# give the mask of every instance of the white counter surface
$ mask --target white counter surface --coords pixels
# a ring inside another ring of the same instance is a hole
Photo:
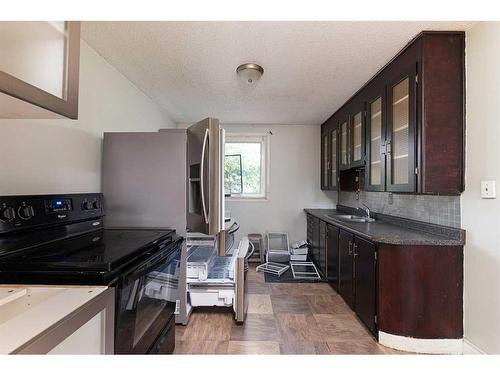
[[[73,286],[45,286],[23,285],[0,285],[0,354],[6,354],[11,353],[55,324],[106,290],[108,287],[94,286],[87,287]]]

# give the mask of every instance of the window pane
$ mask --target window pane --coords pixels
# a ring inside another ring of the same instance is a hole
[[[241,155],[242,172],[243,194],[261,194],[261,181],[262,147],[260,142],[235,143],[226,140],[225,151],[225,155]]]
[[[224,181],[225,193],[236,194],[240,194],[243,192],[242,179],[242,172],[241,155],[225,155],[225,177]]]

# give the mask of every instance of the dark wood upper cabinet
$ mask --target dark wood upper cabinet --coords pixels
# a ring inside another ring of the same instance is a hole
[[[350,150],[349,127],[349,117],[350,116],[346,115],[339,119],[338,127],[339,137],[339,169],[344,170],[349,169],[350,157]]]
[[[427,31],[420,34],[412,41],[323,124],[322,130],[327,131],[337,127],[339,140],[339,171],[354,168],[365,168],[365,189],[369,191],[383,191],[431,194],[457,195],[464,191],[464,137],[465,129],[464,112],[465,32],[437,32]],[[360,137],[363,144],[360,151],[359,144]],[[361,127],[355,127],[361,122]]]
[[[385,104],[386,100],[385,93],[385,86],[375,86],[373,90],[368,93],[366,105],[366,157],[365,180],[365,189],[369,191],[385,191],[385,167],[386,163],[385,142],[386,127],[385,114]]]
[[[419,153],[417,161],[419,170],[418,191],[424,193],[458,194],[464,191],[465,149],[464,151],[465,131],[465,34],[458,33],[429,33],[422,39],[421,52],[421,64],[419,76],[418,127],[418,132],[417,136],[420,140]]]
[[[0,23],[0,85],[0,118],[61,118],[65,117],[74,119],[78,117],[79,65],[80,57],[80,22],[59,22],[53,21],[49,22],[33,21],[25,22],[9,21]]]
[[[337,190],[339,182],[339,135],[337,127],[329,127],[328,129],[324,126],[322,126],[321,147],[321,190]]]
[[[338,130],[335,126],[335,128],[331,129],[329,133],[330,149],[330,183],[329,190],[338,190],[339,177],[338,154]]]
[[[349,155],[348,159],[349,163],[348,168],[363,167],[365,164],[365,104],[363,100],[353,101],[353,102],[349,110],[349,125],[348,129]]]
[[[321,190],[330,190],[330,175],[331,171],[330,150],[330,146],[329,133],[324,131],[321,138]]]

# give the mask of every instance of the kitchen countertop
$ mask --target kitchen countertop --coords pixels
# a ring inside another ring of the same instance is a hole
[[[0,354],[6,354],[11,353],[59,322],[68,315],[105,291],[107,287],[80,287],[70,286],[66,287],[52,286],[17,285],[0,285]]]
[[[396,245],[421,245],[444,246],[463,246],[465,243],[465,231],[457,228],[452,228],[405,219],[392,217],[385,220],[382,215],[378,215],[377,220],[371,223],[349,222],[339,220],[326,217],[326,214],[332,215],[341,214],[351,214],[350,212],[334,209],[304,209],[304,211],[326,222],[351,232],[359,236],[376,243]]]

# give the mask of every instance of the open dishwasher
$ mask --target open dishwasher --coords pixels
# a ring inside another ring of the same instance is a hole
[[[223,256],[219,256],[217,247],[209,243],[203,243],[199,242],[188,247],[186,265],[186,279],[189,302],[192,307],[207,306],[218,306],[231,307],[234,311],[236,323],[244,323],[247,307],[247,283],[248,257],[252,255],[248,248],[252,246],[247,237],[243,237],[240,241],[237,248]]]

